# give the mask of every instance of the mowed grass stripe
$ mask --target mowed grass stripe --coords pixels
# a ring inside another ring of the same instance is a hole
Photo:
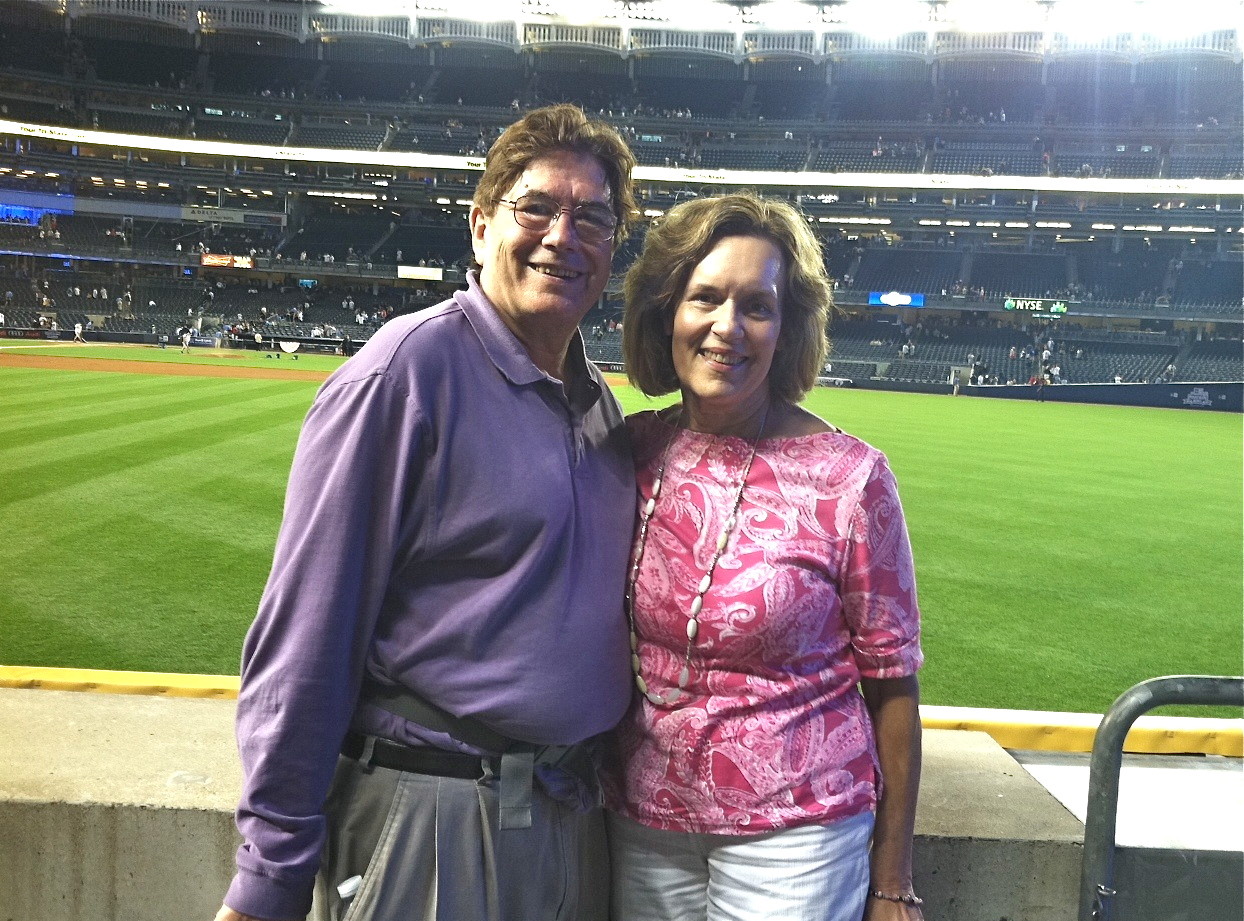
[[[239,639],[254,615],[255,584],[261,585],[269,566],[277,516],[272,516],[267,540],[237,530],[235,517],[212,521],[209,510],[193,500],[181,501],[175,498],[133,503],[128,512],[85,516],[86,545],[72,533],[33,552],[17,554],[20,561],[55,561],[54,577],[16,592],[7,599],[0,620],[5,635],[21,635],[32,642],[28,653],[75,667],[151,670],[151,661],[167,662],[171,671],[235,674],[240,650]],[[182,515],[182,521],[169,523],[169,514]]]
[[[1239,416],[822,389],[808,399],[815,412],[887,451],[899,479],[918,563],[928,665],[922,679],[927,703],[1101,712],[1127,685],[1159,673],[1238,671],[1241,654],[1241,474]],[[149,387],[180,408],[164,425],[185,428],[181,448],[158,441],[130,454],[102,455],[114,468],[97,482],[47,490],[2,513],[17,524],[12,544],[20,548],[13,594],[0,597],[0,633],[13,639],[2,655],[7,663],[231,673],[268,569],[296,432],[316,387],[306,383],[304,395],[266,404],[247,389],[257,382],[211,380],[213,401],[236,409],[224,420],[212,409],[211,420],[222,433],[232,425],[234,440],[209,437],[193,387],[207,380],[98,375]],[[123,386],[98,399],[102,407],[124,405],[132,416],[134,390]],[[659,404],[625,387],[618,394],[629,411]],[[47,423],[32,406],[9,422],[18,428]],[[248,430],[233,423],[258,413],[270,423]],[[58,473],[81,475],[89,450]],[[12,488],[7,474],[0,482],[0,503]],[[48,559],[56,559],[55,578],[46,579]],[[88,437],[107,441],[107,428]]]
[[[275,394],[290,392],[295,400],[303,400],[305,386],[274,381],[256,381],[247,393],[229,379],[196,379],[189,384],[178,379],[137,376],[140,383],[127,385],[135,376],[111,374],[77,374],[71,375],[69,383],[77,385],[78,391],[69,396],[58,384],[42,404],[43,413],[39,419],[30,419],[19,425],[15,416],[0,423],[0,443],[18,450],[66,436],[77,438],[99,431],[116,429],[118,417],[130,424],[175,419],[226,404],[238,415],[248,415],[254,402],[270,403]],[[0,462],[4,461],[4,448],[0,448]],[[258,406],[259,411],[270,411],[270,407]]]
[[[257,588],[265,579],[279,522],[284,483],[301,419],[316,385],[226,380],[225,388],[236,392],[209,415],[198,409],[155,420],[164,431],[158,439],[134,437],[149,430],[151,422],[118,425],[113,433],[120,445],[71,455],[68,466],[92,471],[71,481],[50,475],[41,494],[12,503],[13,488],[5,489],[14,519],[56,521],[58,528],[32,528],[26,541],[9,558],[18,572],[54,572],[56,578],[21,580],[0,605],[0,633],[25,639],[26,657],[7,661],[57,661],[79,667],[153,669],[153,662],[167,662],[171,671],[236,672],[240,637],[253,617]],[[167,379],[198,396],[220,387],[220,380]]]
[[[114,426],[101,428],[86,422],[80,432],[72,422],[65,423],[58,434],[41,421],[44,437],[24,444],[17,440],[0,453],[0,460],[17,481],[0,498],[0,506],[85,482],[96,484],[115,470],[149,467],[160,462],[177,467],[177,457],[205,450],[210,453],[198,459],[201,472],[212,473],[217,463],[244,462],[245,456],[226,451],[227,443],[259,431],[275,437],[291,425],[290,413],[304,414],[314,392],[314,385],[273,382],[239,381],[235,399],[211,403],[196,399],[194,408],[167,414],[160,403],[160,393],[178,393],[176,381],[169,390],[151,394],[155,411],[144,410],[137,419],[133,413],[117,412],[103,401],[93,401],[99,419],[116,419]],[[173,485],[172,477],[157,473],[147,482],[153,489]],[[201,394],[198,379],[182,382],[182,389]]]

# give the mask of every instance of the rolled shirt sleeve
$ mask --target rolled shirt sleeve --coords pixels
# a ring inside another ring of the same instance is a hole
[[[861,677],[871,678],[895,678],[914,674],[924,662],[920,642],[920,617],[917,603],[915,571],[910,541],[895,480],[886,459],[879,453],[852,514],[842,584],[844,614],[851,633],[851,644]]]

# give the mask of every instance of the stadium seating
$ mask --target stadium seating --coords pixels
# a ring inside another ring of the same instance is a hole
[[[829,144],[828,149],[821,149],[814,156],[812,170],[827,172],[871,172],[908,173],[920,171],[923,153],[916,149],[914,144],[897,145],[893,144],[877,145],[871,142],[838,142]]]
[[[1067,289],[1070,281],[1068,260],[1066,256],[1059,254],[1008,253],[983,250],[975,254],[968,284],[973,288],[980,287],[991,297],[1021,296],[1030,297],[1049,297],[1058,296]]]
[[[861,291],[894,291],[933,294],[952,287],[960,277],[963,254],[955,250],[888,247],[871,247],[864,252],[852,286]]]
[[[1205,179],[1244,178],[1244,152],[1226,145],[1176,144],[1171,147],[1168,172],[1169,179]]]
[[[255,144],[482,155],[519,108],[548,100],[574,99],[618,123],[643,165],[722,170],[1038,175],[1221,179],[1244,172],[1236,89],[1218,98],[1198,82],[1201,110],[1191,122],[1139,67],[1135,95],[1106,87],[1092,100],[1075,97],[1092,80],[1056,54],[1046,76],[1034,62],[943,59],[932,82],[926,62],[862,54],[826,62],[757,56],[742,66],[727,57],[579,54],[552,47],[522,54],[454,41],[434,48],[386,42],[365,55],[353,38],[301,43],[202,32],[193,44],[173,35],[149,53],[128,25],[94,29],[86,16],[71,24],[49,13],[46,28],[12,29],[1,41],[0,103],[8,117],[70,127]],[[792,190],[826,239],[826,264],[840,283],[836,299],[850,310],[876,289],[926,293],[936,321],[913,333],[915,355],[899,354],[908,332],[890,322],[873,329],[849,320],[836,326],[831,364],[846,376],[940,383],[971,354],[1001,379],[1028,379],[1033,362],[1009,358],[1010,346],[1030,344],[1020,316],[939,327],[945,316],[982,317],[1003,295],[1068,296],[1085,311],[1111,314],[1085,323],[1146,326],[1238,330],[1243,296],[1238,248],[1223,232],[1232,203],[1189,195],[1179,202],[976,189],[855,189],[839,176],[824,188]],[[473,175],[385,167],[393,213],[304,195],[310,186],[332,194],[375,193],[371,177],[347,163],[285,162],[125,151],[26,138],[19,153],[11,138],[0,149],[0,187],[74,196],[80,208],[60,218],[58,240],[19,220],[0,224],[0,270],[33,264],[63,289],[65,277],[105,281],[113,299],[121,289],[117,273],[133,286],[135,320],[109,319],[141,329],[178,321],[201,304],[203,275],[179,285],[177,272],[198,271],[196,250],[258,254],[262,268],[318,278],[302,323],[287,318],[288,308],[308,297],[288,282],[222,289],[212,310],[295,329],[342,322],[339,293],[360,275],[368,252],[378,270],[368,283],[391,284],[399,249],[404,263],[461,264],[470,256],[463,207],[434,204],[471,198]],[[1172,363],[1199,381],[1238,372],[1229,356],[1172,341],[1130,340],[1117,330],[1095,345],[1066,322],[1066,340],[1083,342],[1082,361],[1058,351],[1065,380],[1152,379]],[[180,220],[169,206],[286,211],[291,226],[260,232],[249,225]],[[659,210],[717,187],[687,181],[645,183],[641,207]],[[1199,243],[1166,229],[1149,240],[1121,229],[1126,221],[1159,223],[1214,224]],[[589,351],[604,361],[620,361],[620,337],[602,322],[584,325]],[[62,293],[55,308],[62,327],[75,316],[109,316],[104,305],[68,304]],[[403,308],[439,299],[451,285],[396,289]],[[633,260],[644,235],[641,225],[615,258],[619,274]],[[399,307],[393,296],[355,291],[359,305]],[[27,283],[16,283],[13,313],[35,307]],[[1044,219],[1046,227],[1077,224],[1073,235],[1028,226]],[[1106,120],[1089,111],[1107,101],[1117,110]],[[1090,242],[1089,221],[1112,226]],[[274,193],[255,202],[241,187]],[[866,223],[890,220],[883,237]]]
[[[1115,253],[1109,244],[1091,247],[1077,246],[1074,256],[1077,276],[1081,287],[1098,300],[1150,302],[1162,293],[1169,264],[1175,253],[1169,248],[1149,248],[1137,240]]]
[[[1212,258],[1179,260],[1176,267],[1176,281],[1172,299],[1176,304],[1216,305],[1238,311],[1244,299],[1244,267],[1238,257],[1231,259],[1216,259]]]
[[[808,157],[806,150],[801,147],[747,147],[732,145],[716,146],[702,145],[699,150],[699,165],[706,169],[729,169],[795,171],[802,170]]]
[[[285,143],[291,131],[291,125],[283,122],[254,119],[246,119],[220,118],[201,115],[195,119],[194,137],[208,140],[216,140],[265,145],[280,145]]]
[[[1053,158],[1052,173],[1059,176],[1110,177],[1121,178],[1157,178],[1160,159],[1156,151],[1135,150],[1127,145],[1115,145],[1128,148],[1122,151],[1100,147],[1064,150],[1060,149]]]
[[[1237,339],[1192,342],[1186,353],[1178,360],[1176,379],[1180,381],[1244,381],[1244,343]]]
[[[184,132],[182,117],[147,113],[99,108],[92,113],[92,125],[102,130],[141,135],[172,137],[181,136]]]
[[[1074,352],[1062,359],[1062,378],[1069,383],[1109,382],[1118,377],[1125,383],[1152,381],[1170,364],[1174,361],[1178,352],[1177,346],[1154,346],[1148,347],[1131,343],[1115,343],[1095,341],[1090,343],[1084,343],[1084,355],[1080,358],[1074,357]],[[1074,345],[1077,340],[1069,340],[1068,347]]]
[[[386,137],[386,127],[382,124],[377,125],[353,124],[306,124],[296,127],[292,141],[299,146],[365,150],[377,150]]]
[[[981,141],[976,143],[958,142],[946,142],[933,153],[930,172],[970,175],[1018,175],[1031,176],[1040,175],[1042,171],[1042,159],[1040,151],[1034,152],[1031,145]]]

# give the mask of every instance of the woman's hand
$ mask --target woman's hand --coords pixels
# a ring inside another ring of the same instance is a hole
[[[862,921],[924,921],[924,916],[920,907],[895,901],[880,899],[869,895],[866,901],[866,905]]]

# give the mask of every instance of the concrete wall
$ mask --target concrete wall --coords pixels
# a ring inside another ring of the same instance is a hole
[[[0,921],[211,921],[230,878],[237,840],[231,819],[241,780],[232,735],[233,701],[0,688]],[[1076,916],[1083,826],[985,733],[927,729],[916,848],[916,890],[927,900],[926,917],[940,921],[1069,921]]]

